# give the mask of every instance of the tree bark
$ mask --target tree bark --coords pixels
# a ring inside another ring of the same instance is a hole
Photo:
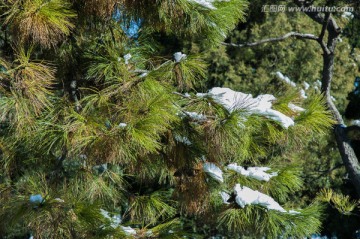
[[[334,133],[340,155],[345,166],[350,179],[357,193],[358,197],[360,197],[360,165],[357,157],[351,145],[350,141],[347,136],[346,129],[342,116],[339,112],[337,108],[331,98],[331,85],[333,77],[334,64],[335,60],[335,52],[337,40],[341,32],[341,30],[338,26],[336,22],[330,15],[326,15],[323,19],[323,29],[327,29],[328,33],[328,37],[326,47],[322,45],[323,49],[323,62],[322,81],[322,85],[321,90],[326,98],[327,105],[329,109],[332,113],[337,123],[334,126]],[[324,44],[322,39],[324,35],[323,30],[319,38],[319,44]],[[318,23],[319,15],[317,15],[315,20],[313,16],[306,14]]]
[[[323,55],[323,62],[322,85],[322,91],[326,98],[327,105],[330,110],[333,114],[334,118],[337,123],[334,127],[334,133],[337,144],[338,149],[350,179],[356,191],[358,196],[360,197],[360,167],[358,159],[353,149],[347,136],[347,129],[345,125],[342,117],[337,108],[333,102],[331,98],[331,84],[333,75],[334,61],[334,55],[332,52],[330,55],[326,54]]]
[[[358,159],[348,139],[346,132],[346,128],[343,124],[338,124],[334,126],[334,131],[338,149],[342,158],[342,160],[346,168],[349,178],[354,186],[359,197],[360,193],[360,167]]]

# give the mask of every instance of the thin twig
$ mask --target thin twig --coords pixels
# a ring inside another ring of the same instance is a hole
[[[258,41],[250,43],[239,44],[231,43],[222,43],[223,45],[237,47],[252,47],[259,46],[259,45],[271,42],[276,42],[283,41],[291,37],[293,37],[299,39],[306,39],[318,41],[318,37],[312,34],[307,34],[295,32],[290,32],[280,37],[277,37],[265,39]]]

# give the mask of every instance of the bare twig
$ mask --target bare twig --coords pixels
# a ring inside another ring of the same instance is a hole
[[[290,32],[280,37],[269,38],[254,42],[250,43],[239,44],[231,43],[222,43],[223,45],[237,47],[254,47],[263,44],[272,42],[276,42],[283,41],[289,38],[293,37],[299,39],[306,39],[318,41],[318,37],[312,34],[307,34],[295,32]]]

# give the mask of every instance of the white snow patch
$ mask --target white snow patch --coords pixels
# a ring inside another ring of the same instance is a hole
[[[199,114],[195,112],[185,112],[191,119],[199,121],[206,120],[206,116],[205,116],[201,114]]]
[[[142,78],[146,77],[148,74],[149,73],[145,72],[143,73],[138,77]]]
[[[289,103],[288,106],[292,111],[296,112],[300,112],[305,111],[305,109],[301,107],[294,105],[296,104]]]
[[[271,197],[258,191],[253,190],[245,186],[241,187],[240,184],[236,184],[234,188],[234,191],[236,196],[235,200],[238,205],[243,208],[247,205],[260,205],[265,207],[269,210],[274,210],[282,212],[286,212],[287,211],[283,208]]]
[[[272,105],[272,101],[277,100],[274,96],[269,94],[261,95],[255,98],[252,97],[252,95],[234,91],[228,88],[215,87],[210,90],[208,94],[197,94],[197,96],[202,97],[206,95],[212,96],[217,102],[221,104],[231,112],[235,109],[240,107],[248,109],[250,113],[254,113],[262,115],[281,123],[283,127],[287,128],[294,125],[294,121],[289,117],[285,115],[278,111],[271,109]]]
[[[185,136],[182,136],[177,134],[175,135],[174,136],[175,140],[189,146],[190,145],[192,144],[190,140]]]
[[[61,203],[64,203],[65,201],[63,199],[59,198],[55,198],[54,201]]]
[[[348,19],[352,19],[354,16],[352,12],[345,12],[342,14],[342,18]]]
[[[299,211],[291,210],[289,210],[288,213],[292,215],[296,215],[301,214]]]
[[[148,230],[146,233],[147,238],[148,237],[152,237],[153,235],[153,234],[152,230]]]
[[[126,226],[121,226],[122,230],[124,231],[126,235],[130,236],[131,235],[136,235],[136,231],[132,228],[130,226],[124,227]]]
[[[310,84],[304,81],[303,83],[305,90],[308,90],[310,88]]]
[[[128,125],[125,123],[119,123],[118,127],[119,126],[120,128],[124,128]]]
[[[307,99],[307,96],[304,89],[302,89],[301,88],[300,93],[301,98],[306,99]]]
[[[203,164],[203,170],[213,178],[217,181],[222,182],[224,181],[222,175],[223,173],[219,167],[218,167],[213,163],[211,163],[207,162]]]
[[[176,61],[178,63],[179,62],[183,59],[186,59],[186,54],[184,54],[181,52],[177,52],[175,53],[174,54],[175,63]]]
[[[254,99],[251,94],[248,94],[234,91],[228,88],[214,87],[207,93],[199,93],[195,94],[199,97],[202,97],[209,96],[215,99],[218,103],[222,104],[225,108],[231,112],[239,106],[246,106],[244,107],[254,106],[258,104],[257,100]],[[270,102],[270,106],[271,108],[271,104]]]
[[[273,177],[279,175],[275,172],[271,173],[265,173],[271,169],[268,167],[250,167],[247,169],[241,166],[238,166],[237,163],[232,163],[227,166],[227,169],[234,171],[244,176],[250,177],[261,181],[268,181]]]
[[[318,85],[320,88],[322,86],[322,82],[320,80],[316,80],[315,85]]]
[[[87,155],[85,154],[80,154],[79,157],[80,159],[85,160],[87,159]]]
[[[206,8],[214,10],[217,8],[215,7],[214,7],[212,3],[215,1],[213,0],[191,0],[191,1],[196,3]]]
[[[123,56],[125,57],[123,57],[125,61],[126,66],[128,64],[130,59],[131,59],[132,55],[129,53],[125,55]]]
[[[227,202],[229,200],[230,196],[228,193],[222,191],[221,193],[220,191],[220,194],[224,204],[229,204],[231,203]]]
[[[213,10],[214,10],[217,8],[212,4],[217,1],[219,2],[224,1],[222,2],[227,2],[230,0],[189,0],[196,3],[206,8]]]
[[[284,128],[288,128],[289,126],[293,126],[294,124],[294,120],[289,117],[275,110],[269,109],[267,110],[262,112],[258,112],[272,119],[281,123]]]
[[[277,70],[276,75],[279,79],[292,86],[292,87],[296,87],[296,83],[292,81],[291,81],[289,77],[285,76],[279,71],[278,72]]]
[[[109,212],[103,209],[100,209],[100,213],[107,219],[110,220],[111,224],[109,225],[113,228],[117,228],[119,226],[122,221],[121,215],[115,215],[111,217],[109,214]]]

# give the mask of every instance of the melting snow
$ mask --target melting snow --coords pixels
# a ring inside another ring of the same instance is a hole
[[[124,128],[128,125],[125,123],[119,123],[118,127],[119,126],[120,128]]]
[[[235,163],[227,165],[227,169],[234,171],[242,175],[256,179],[262,181],[269,181],[270,179],[271,178],[278,175],[276,172],[271,173],[267,173],[265,172],[271,169],[267,167],[250,167],[247,169],[246,169],[241,166],[239,166]]]
[[[63,199],[59,198],[55,198],[54,201],[61,203],[64,203],[65,201]]]
[[[126,233],[125,234],[129,236],[130,235],[136,235],[136,231],[132,228],[130,226],[124,227],[126,226],[121,226],[122,230]]]
[[[143,73],[138,77],[142,78],[146,77],[148,74],[149,73],[145,72]]]
[[[190,145],[192,144],[190,140],[185,136],[182,136],[177,134],[175,135],[174,136],[175,140],[189,146]]]
[[[230,195],[228,193],[224,192],[220,192],[220,194],[224,204],[229,204],[231,203],[227,202],[230,198]]]
[[[219,167],[218,167],[213,163],[212,163],[207,162],[203,164],[203,168],[204,172],[206,172],[210,176],[216,180],[220,182],[223,182],[223,177],[222,175],[223,173]]]
[[[302,108],[291,103],[289,103],[288,106],[292,111],[297,112],[301,112],[306,110]]]
[[[177,63],[181,61],[181,60],[186,58],[186,54],[184,54],[181,52],[178,52],[174,53],[174,55],[175,62],[177,62]]]
[[[214,10],[217,8],[214,6],[213,5],[214,2],[219,1],[217,2],[224,1],[230,1],[228,0],[189,0],[196,3],[206,8]]]
[[[288,214],[296,215],[301,214],[299,211],[291,210],[287,211],[290,213]]]
[[[307,99],[307,96],[304,89],[301,89],[300,92],[300,94],[303,99]]]
[[[296,83],[290,80],[289,77],[285,76],[279,71],[277,71],[276,74],[277,77],[281,80],[294,87],[296,87]]]
[[[342,18],[351,19],[354,17],[353,13],[351,12],[345,12],[342,14]]]
[[[304,81],[303,83],[305,90],[308,90],[310,88],[310,84]]]
[[[234,191],[236,196],[235,200],[237,204],[243,208],[247,205],[260,205],[265,207],[270,210],[274,210],[282,212],[286,212],[286,210],[279,205],[274,199],[269,196],[258,191],[253,190],[245,186],[241,187],[240,184],[236,184],[234,188]]]
[[[214,10],[217,8],[215,7],[214,7],[212,3],[215,1],[213,0],[192,0],[192,2],[194,2],[206,8]]]
[[[206,120],[206,116],[205,116],[201,114],[199,114],[195,112],[185,112],[188,116],[194,120],[200,121],[202,120]]]
[[[322,82],[320,80],[316,80],[315,85],[318,85],[320,88],[322,86]]]
[[[122,221],[121,216],[122,215],[115,215],[111,217],[109,214],[109,212],[103,209],[100,209],[100,212],[106,219],[110,220],[111,224],[111,227],[114,228],[118,227]]]
[[[131,59],[132,55],[129,53],[125,55],[123,56],[125,57],[123,57],[125,61],[126,66],[128,64],[130,59]]]

